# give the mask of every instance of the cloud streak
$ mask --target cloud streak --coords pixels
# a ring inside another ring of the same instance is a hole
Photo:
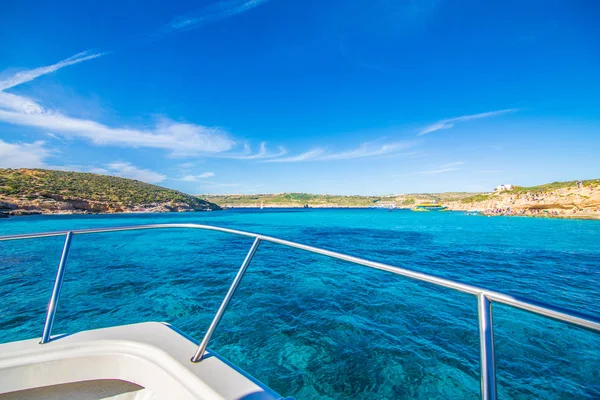
[[[210,22],[214,22],[234,16],[250,10],[270,0],[229,0],[227,1],[221,1],[214,5],[202,8],[195,11],[175,18],[160,28],[155,33],[145,36],[155,40],[158,40],[168,35],[191,30]],[[112,52],[111,51],[92,53],[88,50],[86,50],[54,64],[33,69],[19,72],[7,79],[0,80],[0,91],[14,87],[33,80],[41,76],[49,74],[67,66],[74,65],[79,63],[97,58]],[[123,40],[120,42],[129,42],[131,45],[138,44],[138,40]]]
[[[263,162],[289,163],[296,162],[319,161],[325,161],[344,160],[364,158],[370,158],[379,156],[395,154],[401,151],[405,150],[414,146],[415,142],[399,142],[380,145],[376,145],[371,142],[361,144],[358,148],[335,153],[329,153],[321,148],[315,148],[295,156],[265,160]]]
[[[41,141],[37,141],[32,143],[8,143],[0,139],[0,168],[42,168],[46,166],[45,159],[51,155],[51,151],[45,147],[45,142]]]
[[[453,162],[445,164],[440,166],[440,168],[450,168],[459,166],[464,164],[464,161],[456,161],[458,162]]]
[[[459,170],[461,165],[466,163],[463,161],[457,161],[441,165],[431,166],[436,168],[434,169],[419,171],[415,171],[402,174],[392,175],[394,177],[405,177],[417,175],[425,175],[438,174],[455,171]]]
[[[192,12],[176,17],[150,37],[154,39],[159,39],[165,36],[194,29],[205,24],[225,19],[248,11],[270,0],[229,0],[227,1],[220,1],[214,5],[198,9]]]
[[[188,175],[176,180],[187,182],[196,182],[200,181],[204,179],[210,178],[215,176],[215,172],[206,172],[201,174],[195,175]]]
[[[131,147],[149,147],[169,150],[173,156],[222,153],[231,149],[236,144],[223,129],[164,120],[150,129],[137,129],[126,127],[112,127],[95,121],[70,117],[55,110],[46,109],[32,99],[5,92],[6,90],[31,81],[41,76],[55,72],[62,68],[104,56],[107,52],[92,53],[86,50],[54,64],[19,72],[9,77],[0,80],[0,122],[17,125],[49,130],[64,137],[77,137],[84,138],[100,145],[113,145]],[[219,2],[215,5],[203,8],[172,20],[158,30],[159,34],[152,35],[158,39],[163,36],[196,28],[206,23],[221,20],[247,11],[264,3],[269,0],[229,0]],[[270,154],[263,143],[259,152],[255,154],[232,155],[231,158],[248,159],[257,159],[277,157],[286,153],[282,147],[278,153]],[[31,165],[41,165],[39,160]],[[3,149],[8,148],[5,142]]]
[[[453,127],[458,122],[462,122],[479,119],[492,117],[518,111],[518,109],[502,109],[504,110],[499,110],[469,115],[452,118],[439,121],[424,128],[416,136],[420,136],[437,131],[445,129],[449,129]]]
[[[0,92],[0,122],[48,130],[66,137],[77,137],[86,139],[98,145],[113,145],[137,148],[141,147],[163,149],[170,151],[172,156],[184,156],[208,153],[218,153],[230,150],[235,144],[226,131],[219,128],[176,122],[165,119],[161,120],[151,129],[137,129],[125,127],[111,127],[95,121],[70,117],[53,110],[45,109],[31,99],[6,93]]]
[[[273,162],[277,163],[292,162],[315,161],[324,154],[324,150],[320,148],[316,148],[300,154],[299,155],[281,158],[266,160],[262,162]]]
[[[139,168],[128,162],[114,162],[107,164],[100,168],[94,167],[76,165],[56,166],[47,164],[46,159],[52,155],[52,151],[48,149],[43,141],[38,141],[30,143],[10,143],[0,140],[0,168],[41,168],[57,170],[88,172],[116,176],[133,179],[149,183],[160,183],[167,179],[166,175],[147,169]]]
[[[389,154],[395,153],[413,147],[414,143],[410,142],[399,142],[397,143],[385,144],[373,147],[372,143],[365,143],[355,149],[347,151],[325,155],[320,160],[341,160],[361,158],[366,158]]]
[[[166,175],[147,169],[139,168],[128,162],[114,162],[106,165],[105,168],[92,168],[89,172],[117,176],[132,179],[149,183],[159,183],[164,181],[167,177]]]
[[[272,153],[267,150],[267,146],[266,142],[262,142],[257,153],[252,154],[252,151],[250,145],[246,143],[244,146],[244,150],[245,150],[243,154],[224,154],[218,157],[223,158],[243,160],[256,160],[273,158],[280,157],[287,154],[287,150],[281,146],[278,147],[278,153]]]
[[[73,65],[99,57],[107,53],[88,54],[88,51],[85,51],[51,65],[37,68],[31,70],[23,71],[17,73],[11,77],[0,81],[0,91],[2,91],[19,85],[33,80],[39,77],[56,71],[67,66]]]
[[[433,174],[437,174],[459,170],[459,168],[458,167],[464,164],[464,161],[456,161],[458,162],[453,162],[441,165],[436,169],[432,170],[419,171],[417,174],[426,174],[424,175]]]
[[[444,168],[433,170],[429,170],[417,172],[420,174],[436,174],[454,171],[458,170],[460,168],[456,168],[455,167],[451,168]]]
[[[113,145],[138,148],[142,147],[164,149],[170,151],[172,156],[181,156],[203,154],[214,154],[230,150],[235,144],[226,131],[217,127],[209,127],[193,124],[176,122],[165,119],[161,120],[151,129],[138,129],[126,127],[112,127],[95,121],[67,116],[55,110],[48,110],[32,99],[0,90],[0,122],[51,131],[64,137],[74,137],[83,138],[99,145]],[[0,82],[0,88],[8,89],[64,67],[95,58],[102,54],[93,54],[81,53],[50,66],[41,67],[28,71],[20,72]]]

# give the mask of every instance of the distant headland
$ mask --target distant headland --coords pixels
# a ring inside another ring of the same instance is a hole
[[[560,218],[600,219],[600,178],[590,180],[558,182],[528,187],[509,185],[499,185],[494,191],[485,193],[452,192],[442,193],[418,193],[380,196],[336,195],[324,195],[301,193],[262,194],[250,195],[200,195],[199,197],[225,208],[255,208],[261,206],[265,208],[368,208],[372,207],[412,209],[417,205],[430,203],[444,205],[447,210],[476,212],[485,215],[518,215]]]
[[[0,216],[42,214],[72,214],[95,213],[199,211],[218,210],[219,206],[196,197],[173,190],[135,180],[97,174],[37,169],[0,169]]]
[[[418,205],[431,204],[443,206],[444,210],[469,212],[485,215],[532,216],[555,218],[600,219],[600,179],[558,182],[528,187],[512,185],[501,185],[489,193],[451,192],[441,193],[419,193],[377,196],[311,194],[300,193],[219,195],[192,195],[135,180],[98,174],[37,169],[0,169],[0,217],[37,214],[64,214],[208,211],[232,208],[365,208],[416,209]]]

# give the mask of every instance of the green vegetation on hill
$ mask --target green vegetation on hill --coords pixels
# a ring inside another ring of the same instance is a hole
[[[382,196],[347,196],[325,195],[319,195],[303,193],[282,193],[280,194],[237,195],[206,195],[200,196],[207,200],[226,207],[259,206],[262,201],[265,206],[294,206],[301,207],[305,205],[313,206],[348,207],[367,207],[374,206],[380,201],[389,201],[394,199],[392,197]]]
[[[537,194],[547,193],[563,189],[573,189],[577,188],[577,181],[566,181],[564,182],[557,182],[527,187],[519,186],[515,186],[510,190],[495,193],[485,194],[476,194],[460,199],[460,203],[474,203],[483,202],[497,198],[497,196],[508,194],[508,195]],[[600,187],[600,180],[595,180],[583,180],[582,182],[584,187]]]
[[[387,206],[394,204],[399,207],[403,207],[408,208],[417,203],[426,202],[441,203],[454,200],[473,195],[472,193],[451,192],[453,193],[427,194],[393,195],[376,196],[342,195],[321,195],[317,194],[297,193],[264,194],[248,195],[207,195],[199,196],[224,207],[259,207],[262,201],[265,207],[302,207],[306,205],[310,207],[366,207]]]
[[[262,202],[267,207],[302,207],[307,205],[311,207],[375,207],[379,205],[386,206],[394,205],[400,208],[413,208],[416,204],[427,203],[432,203],[448,205],[452,209],[461,209],[492,201],[500,201],[506,196],[526,194],[548,194],[563,189],[577,191],[577,181],[569,181],[567,182],[557,182],[528,187],[513,186],[512,190],[495,193],[452,192],[440,193],[417,193],[377,196],[362,196],[322,195],[302,193],[289,193],[245,195],[241,194],[233,195],[206,195],[202,197],[223,207],[258,207]],[[600,188],[600,179],[582,180],[584,188]],[[588,195],[578,194],[579,198],[586,199]]]
[[[573,188],[577,187],[577,181],[566,181],[564,182],[556,182],[534,186],[527,187],[515,186],[510,192],[517,193],[540,193],[567,188]],[[589,186],[596,187],[600,186],[600,180],[596,179],[589,180],[582,180],[583,186]]]
[[[170,204],[183,203],[194,209],[219,209],[216,205],[181,192],[142,182],[135,180],[98,174],[37,169],[0,169],[0,197],[7,199],[35,200],[44,199],[77,200],[104,203],[114,208],[125,208],[151,204]]]
[[[460,202],[465,203],[473,203],[486,201],[490,199],[492,195],[490,194],[478,194],[470,196],[461,199]]]

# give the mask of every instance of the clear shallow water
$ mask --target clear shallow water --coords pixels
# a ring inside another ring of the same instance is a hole
[[[479,394],[479,362],[475,298],[390,274],[263,242],[210,345],[209,346],[283,395],[305,398],[370,398],[475,399]],[[40,216],[0,220],[0,235],[8,234],[105,226],[174,222],[202,223],[259,232],[454,279],[579,310],[599,317],[600,222],[510,218],[469,217],[456,213],[387,212],[382,210],[308,210],[241,210],[207,213],[140,215]],[[200,340],[253,240],[219,233],[185,230],[163,230],[75,236],[53,332],[58,333],[143,321],[167,321]],[[500,399],[529,399],[600,398],[600,336],[503,306],[494,306],[497,367]],[[0,243],[0,342],[40,336],[63,237]]]

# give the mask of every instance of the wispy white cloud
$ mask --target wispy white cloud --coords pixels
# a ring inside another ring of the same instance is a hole
[[[178,180],[186,182],[196,182],[200,181],[204,179],[210,178],[215,176],[215,172],[205,172],[205,173],[194,175],[187,175],[179,179],[176,180]]]
[[[437,166],[437,168],[430,170],[418,171],[417,174],[436,174],[455,171],[458,170],[461,165],[465,164],[464,161],[455,161],[457,162],[452,162]]]
[[[137,129],[125,127],[111,127],[95,121],[70,117],[54,110],[47,110],[31,99],[6,93],[0,92],[0,122],[48,130],[66,137],[77,137],[86,139],[98,145],[113,145],[129,147],[145,147],[169,150],[173,156],[182,156],[206,153],[220,153],[231,149],[235,143],[229,136],[227,132],[219,128],[176,122],[165,119],[159,121],[153,129]]]
[[[217,21],[237,15],[250,10],[270,0],[227,0],[225,1],[220,1],[210,6],[201,8],[189,13],[177,17],[172,20],[157,32],[150,36],[154,39],[158,39],[164,36],[193,29],[208,23]]]
[[[421,174],[436,174],[454,171],[458,170],[460,168],[452,167],[450,168],[442,168],[434,170],[419,171],[418,173]]]
[[[320,148],[316,148],[295,156],[281,158],[271,159],[266,160],[263,162],[294,162],[313,161],[318,159],[326,152]]]
[[[219,187],[237,187],[244,186],[240,183],[226,183],[216,182],[206,181],[201,183],[206,186]]]
[[[108,53],[92,53],[85,51],[53,64],[19,72],[7,78],[0,79],[0,122],[51,130],[55,133],[65,136],[73,136],[86,138],[96,144],[159,148],[170,150],[174,156],[191,155],[202,153],[220,153],[231,149],[235,143],[223,129],[184,123],[177,123],[166,120],[151,129],[136,129],[125,127],[111,127],[95,121],[70,117],[55,110],[47,110],[35,101],[26,97],[8,93],[4,91],[65,67],[100,57]],[[216,21],[242,13],[262,4],[269,0],[229,0],[220,2],[210,7],[206,7],[176,18],[158,30],[154,37],[158,39],[165,35],[195,28],[207,22]],[[273,156],[261,150],[257,155],[244,155],[240,158],[264,158],[286,154],[283,148]]]
[[[204,181],[200,184],[203,186],[199,188],[198,193],[210,193],[231,194],[235,193],[239,194],[250,193],[257,193],[259,189],[264,191],[265,184],[254,184],[231,182],[220,182]]]
[[[251,146],[247,143],[244,144],[244,152],[241,154],[223,154],[218,157],[223,158],[245,160],[253,160],[274,158],[282,156],[287,154],[287,150],[280,145],[277,152],[270,152],[268,151],[266,142],[261,142],[258,152],[253,154],[252,151]]]
[[[343,160],[374,157],[394,154],[410,148],[414,146],[415,142],[401,142],[385,144],[376,144],[373,142],[362,143],[358,148],[340,152],[329,153],[321,148],[316,148],[301,154],[295,156],[265,160],[264,162],[294,162],[317,161],[324,161]]]
[[[452,123],[443,122],[439,122],[428,126],[424,128],[419,132],[417,136],[421,136],[435,131],[446,129],[453,127]]]
[[[269,1],[270,0],[228,0],[226,1],[220,1],[216,4],[209,7],[202,8],[190,13],[175,18],[152,34],[149,37],[157,40],[165,36],[183,31],[191,30],[209,22],[213,22],[237,15],[247,11]],[[0,91],[14,87],[33,80],[39,77],[56,71],[67,66],[74,65],[79,63],[97,58],[110,53],[111,51],[92,53],[88,50],[76,54],[66,59],[60,61],[54,64],[23,71],[21,71],[8,78],[0,80]],[[140,41],[134,40],[133,44]]]
[[[451,168],[459,166],[464,164],[464,161],[456,161],[458,162],[453,162],[441,165],[440,168]]]
[[[24,160],[21,162],[14,162],[12,166],[6,166],[1,162],[5,159],[2,152],[2,141],[0,141],[0,167],[17,168],[42,168],[52,170],[84,172],[115,176],[137,180],[149,183],[159,183],[167,179],[166,175],[151,170],[138,167],[129,162],[123,161],[117,161],[99,166],[74,164],[58,165],[50,165],[45,162],[45,158],[52,153],[43,147],[43,142],[36,142],[32,144],[24,144],[26,152],[16,153],[14,147],[9,149],[15,156],[26,157],[32,154],[42,156],[40,160],[34,160],[34,163],[28,163]]]
[[[46,135],[53,139],[61,142],[64,143],[64,140],[58,136],[53,133],[49,132],[46,132]]]
[[[321,160],[338,160],[373,157],[383,155],[395,153],[404,150],[408,149],[414,146],[414,142],[399,142],[397,143],[384,144],[378,146],[371,143],[364,143],[356,149],[354,149],[337,153],[328,154],[322,157]]]
[[[45,112],[44,108],[42,107],[34,101],[28,98],[22,96],[18,96],[13,94],[0,91],[0,109],[10,110],[25,114],[40,114]]]
[[[159,183],[164,181],[167,177],[166,175],[147,169],[139,168],[128,162],[115,162],[107,164],[104,168],[91,168],[90,172],[110,175],[142,181],[148,183]]]
[[[461,165],[466,163],[463,161],[455,161],[457,162],[452,162],[441,165],[432,165],[432,169],[417,171],[410,172],[399,174],[392,175],[392,177],[398,178],[399,177],[405,177],[417,175],[424,175],[437,174],[455,171],[459,170]]]
[[[76,64],[99,57],[106,53],[101,53],[89,54],[87,51],[80,53],[54,64],[29,70],[19,72],[8,78],[0,81],[0,91],[31,81],[39,77],[56,71],[64,67]]]
[[[41,141],[37,141],[32,143],[8,143],[0,139],[0,168],[42,168],[46,167],[46,158],[51,155],[51,151],[45,146],[45,142]]]
[[[485,118],[497,116],[513,112],[518,111],[518,109],[509,109],[499,110],[464,116],[447,119],[439,121],[424,128],[416,135],[421,136],[426,134],[440,130],[452,128],[457,122],[462,122],[472,120]]]
[[[41,76],[52,73],[62,68],[100,57],[108,53],[84,51],[54,64],[18,72],[7,78],[0,79],[0,122],[43,129],[52,131],[53,138],[57,135],[84,138],[100,145],[113,145],[131,147],[149,147],[169,150],[173,156],[182,156],[202,154],[215,154],[229,151],[235,144],[226,131],[219,128],[164,120],[150,129],[136,129],[128,127],[112,127],[93,120],[69,117],[56,110],[48,110],[32,99],[4,92],[6,90],[33,80]],[[174,19],[157,31],[158,33],[150,36],[159,39],[163,36],[199,27],[205,23],[224,19],[247,11],[264,3],[269,0],[228,0],[219,2],[211,6],[202,8]],[[258,154],[246,154],[231,158],[254,159],[276,157],[286,153],[282,147],[278,153],[268,154],[264,143]]]

